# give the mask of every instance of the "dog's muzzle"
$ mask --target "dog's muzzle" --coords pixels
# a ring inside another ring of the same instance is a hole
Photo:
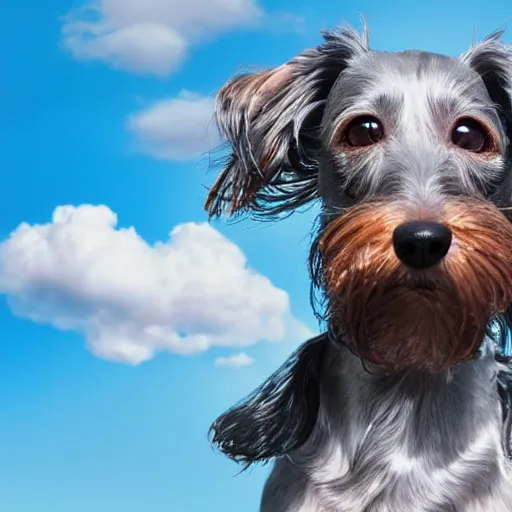
[[[503,312],[512,301],[512,225],[499,210],[489,203],[474,201],[453,201],[446,204],[441,212],[430,213],[416,206],[399,202],[374,202],[354,207],[328,224],[321,236],[319,245],[323,285],[328,301],[328,322],[333,334],[361,357],[392,372],[413,368],[436,372],[451,368],[477,355],[487,325],[493,314]]]

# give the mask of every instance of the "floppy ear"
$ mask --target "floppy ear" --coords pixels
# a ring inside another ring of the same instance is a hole
[[[482,78],[490,97],[498,107],[508,140],[508,153],[507,157],[508,171],[504,186],[499,188],[497,200],[500,205],[508,206],[512,199],[512,158],[510,145],[512,140],[512,46],[499,41],[504,32],[499,30],[461,56],[462,60],[469,64]],[[512,363],[507,353],[504,358],[502,353],[497,357],[501,364],[501,368],[498,374],[497,385],[502,408],[503,418],[502,440],[504,451],[508,458],[512,461]],[[504,336],[509,336],[512,328],[512,305],[505,314],[496,318],[501,327],[499,343],[500,347],[508,347],[508,341]]]
[[[318,166],[316,159],[319,148],[317,133],[323,112],[323,105],[334,83],[351,58],[368,50],[368,34],[366,24],[362,36],[348,28],[325,32],[323,45],[305,51],[287,63],[272,69],[240,76],[230,81],[221,89],[216,98],[215,116],[220,132],[226,139],[230,154],[224,167],[208,196],[205,206],[211,217],[246,211],[250,211],[257,216],[271,215],[292,210],[316,198],[316,190]]]
[[[505,117],[508,124],[507,128],[511,128],[510,124],[512,116],[512,46],[504,43],[500,40],[504,31],[497,31],[489,36],[481,42],[477,44],[461,56],[461,60],[465,62],[477,72],[481,77],[486,87],[491,98],[500,109],[502,115]]]
[[[497,31],[473,47],[461,56],[461,60],[466,63],[480,75],[491,99],[497,106],[508,139],[507,158],[508,171],[512,170],[512,157],[510,145],[512,138],[512,46],[501,42],[502,31]],[[512,199],[512,173],[508,172],[502,185],[496,191],[496,201],[499,206],[508,206]]]
[[[215,445],[226,455],[235,461],[243,463],[247,469],[254,462],[267,461],[272,458],[281,456],[302,445],[310,436],[317,418],[320,401],[320,374],[325,351],[329,341],[326,333],[306,342],[264,383],[243,401],[219,417],[210,428],[211,442]]]

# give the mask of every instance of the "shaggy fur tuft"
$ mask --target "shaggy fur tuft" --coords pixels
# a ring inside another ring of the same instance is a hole
[[[447,202],[440,214],[432,215],[401,203],[375,202],[351,208],[330,223],[322,233],[316,247],[320,251],[319,265],[323,276],[315,285],[326,290],[329,325],[335,339],[341,339],[360,357],[393,373],[409,368],[434,372],[444,371],[474,357],[482,343],[487,323],[493,314],[505,312],[512,299],[512,227],[500,211],[485,202]],[[441,220],[452,230],[456,243],[441,266],[413,274],[405,269],[393,251],[392,233],[404,220]]]

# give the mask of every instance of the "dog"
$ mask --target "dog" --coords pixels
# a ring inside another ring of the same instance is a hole
[[[322,43],[278,67],[235,77],[218,92],[214,116],[230,150],[225,165],[207,196],[205,207],[211,217],[249,215],[255,219],[277,219],[316,202],[321,208],[311,248],[312,303],[326,331],[303,344],[278,371],[251,395],[219,417],[211,427],[211,443],[245,468],[256,462],[275,462],[261,498],[261,512],[506,512],[512,511],[512,467],[510,455],[510,408],[512,364],[498,350],[504,346],[493,342],[511,329],[512,288],[512,47],[503,42],[501,31],[491,35],[457,58],[420,51],[378,52],[370,49],[367,25],[359,32],[347,26],[324,32]]]

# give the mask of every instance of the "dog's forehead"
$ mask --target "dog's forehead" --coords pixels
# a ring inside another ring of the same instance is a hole
[[[349,65],[341,72],[327,99],[326,110],[331,120],[342,112],[355,106],[364,110],[365,106],[373,107],[379,102],[381,108],[392,108],[406,99],[420,103],[426,100],[430,102],[438,98],[445,102],[453,101],[459,104],[463,103],[478,108],[490,108],[492,104],[482,79],[476,72],[458,58],[422,51],[406,51],[398,53],[379,52],[371,51],[350,61]]]

